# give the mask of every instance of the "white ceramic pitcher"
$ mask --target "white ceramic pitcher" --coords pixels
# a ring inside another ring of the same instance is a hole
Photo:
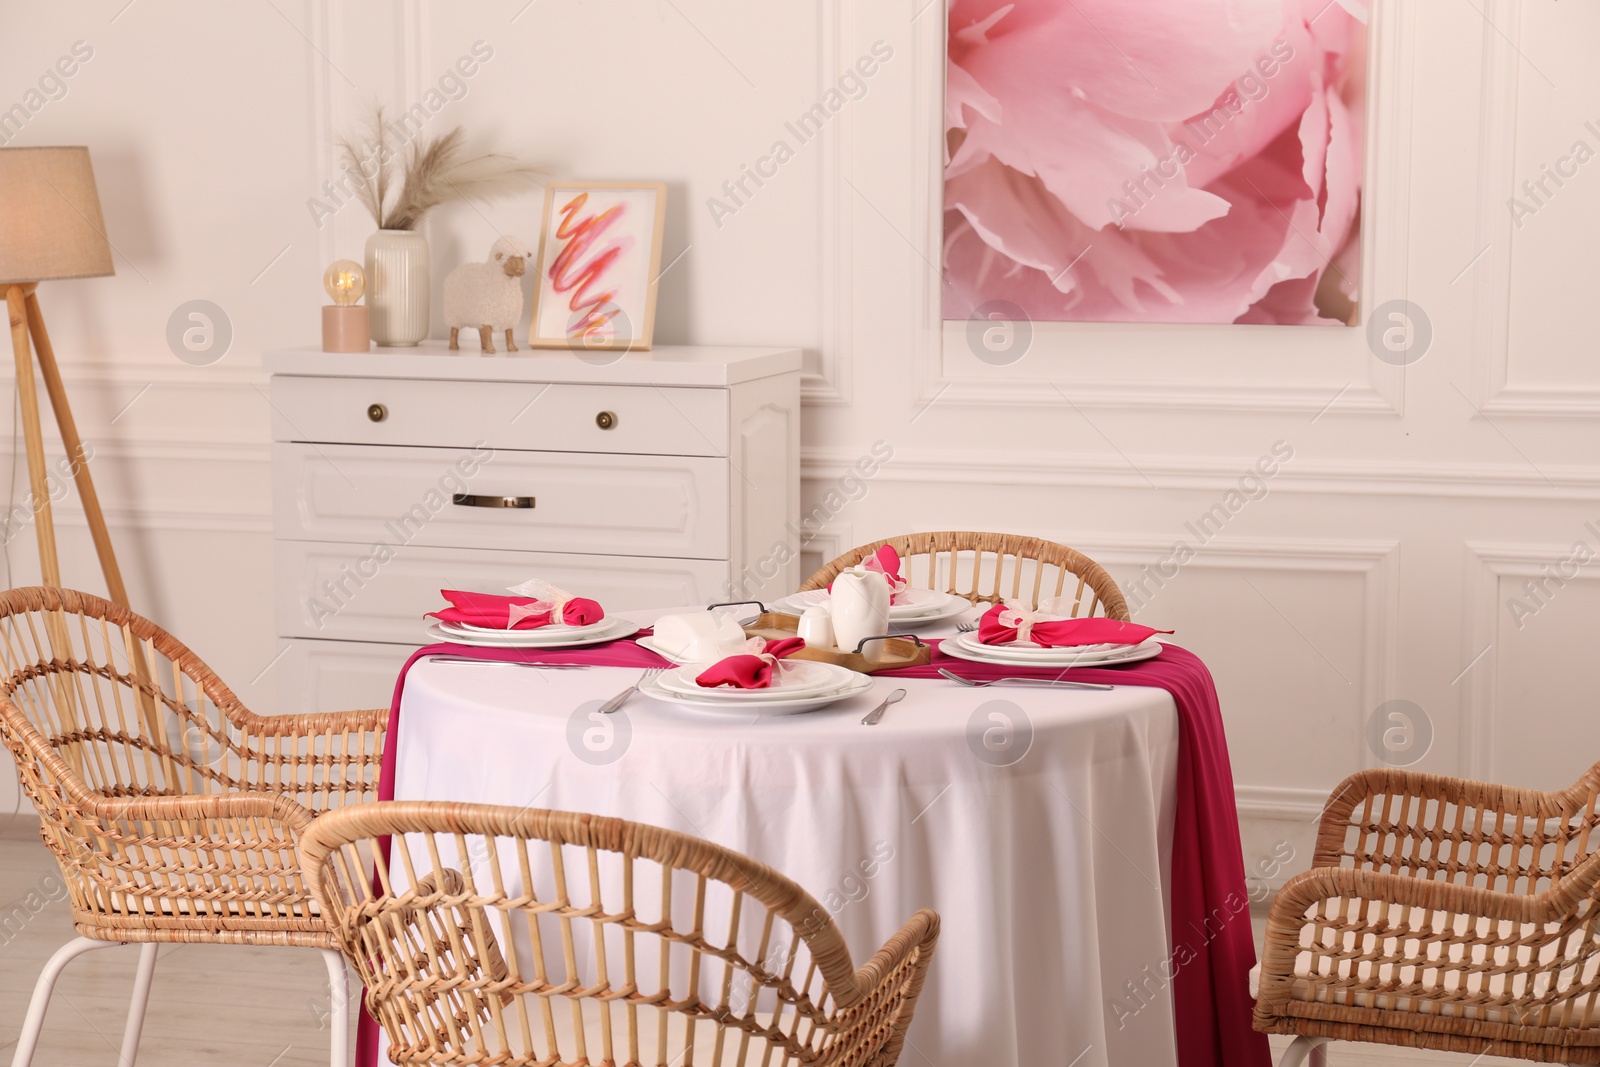
[[[833,580],[830,598],[830,609],[835,639],[840,651],[853,652],[863,638],[887,634],[890,600],[889,584],[886,575],[858,566],[840,574]],[[866,651],[870,660],[879,649],[869,645]]]

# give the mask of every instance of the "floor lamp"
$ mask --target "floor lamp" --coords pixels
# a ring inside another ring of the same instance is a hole
[[[0,279],[8,312],[30,485],[30,507],[36,528],[43,581],[59,588],[61,579],[43,445],[34,358],[48,394],[112,601],[127,608],[129,601],[41,311],[36,290],[41,281],[112,275],[114,270],[88,150],[84,147],[40,147],[36,148],[0,148]]]
[[[46,388],[112,601],[126,608],[129,601],[35,290],[41,281],[113,275],[114,270],[88,150],[76,147],[0,148],[0,285],[5,291],[29,474],[30,500],[38,541],[43,582],[61,587],[60,567],[51,509],[35,373],[35,359]],[[133,1063],[139,1043],[158,945],[143,944],[121,1048],[121,1062]],[[86,949],[110,945],[80,939],[51,961],[38,983],[47,990],[42,1002],[37,987],[18,1049],[37,1040],[50,987],[70,958]],[[142,683],[140,706],[151,730],[160,724],[147,674],[144,642],[132,638],[129,658]],[[64,650],[73,647],[63,619],[46,618],[52,644]],[[77,715],[71,687],[60,684],[56,695],[63,714]]]

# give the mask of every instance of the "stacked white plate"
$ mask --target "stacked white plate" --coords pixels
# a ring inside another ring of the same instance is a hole
[[[1143,661],[1161,655],[1162,644],[1153,637],[1139,644],[1110,643],[1078,646],[1044,647],[1031,642],[993,645],[981,643],[976,632],[967,632],[941,642],[940,649],[949,655],[974,662],[1057,668],[1078,667],[1108,667]]]
[[[639,688],[642,693],[657,700],[706,711],[736,715],[781,715],[813,710],[860,694],[872,686],[870,677],[836,665],[821,662],[788,660],[780,663],[772,685],[759,689],[743,689],[725,686],[710,688],[699,686],[694,679],[706,669],[704,664],[685,666],[666,671]]]
[[[897,592],[894,603],[890,605],[889,620],[896,628],[903,629],[941,621],[958,616],[973,606],[964,598],[940,591],[912,588],[903,588]],[[811,606],[828,605],[830,594],[826,589],[798,592],[773,602],[770,606],[777,611],[798,615]]]
[[[560,649],[593,645],[631,636],[639,630],[638,624],[621,618],[608,618],[596,623],[580,626],[553,624],[532,629],[514,630],[479,627],[468,624],[433,621],[427,627],[428,635],[437,640],[479,647]]]

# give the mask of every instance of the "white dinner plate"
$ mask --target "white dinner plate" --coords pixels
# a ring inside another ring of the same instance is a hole
[[[437,640],[477,647],[558,649],[589,646],[628,637],[640,630],[638,624],[625,619],[604,620],[597,631],[584,627],[585,633],[574,636],[570,631],[578,628],[546,627],[531,631],[500,631],[493,634],[484,634],[459,631],[438,622],[431,623],[427,628],[427,635]]]
[[[1153,638],[1139,645],[1125,647],[1124,652],[1103,654],[1093,658],[1076,657],[1070,650],[1060,649],[1050,651],[1060,653],[1059,658],[1041,659],[1034,656],[1008,654],[1003,646],[976,646],[981,652],[957,640],[943,642],[939,648],[951,656],[973,662],[1045,668],[1096,667],[1112,667],[1143,661],[1160,655],[1164,645]]]
[[[684,666],[664,673],[655,680],[659,687],[680,696],[766,701],[816,697],[848,688],[859,674],[841,666],[822,662],[786,660],[781,662],[775,684],[765,688],[745,690],[734,687],[702,687],[694,680],[708,665]]]
[[[964,598],[940,591],[910,588],[901,590],[897,596],[897,602],[890,606],[889,621],[899,627],[916,626],[945,620],[966,612],[972,605]],[[827,606],[830,594],[824,589],[798,592],[775,601],[769,606],[776,611],[798,615],[811,606]]]
[[[681,707],[728,716],[767,715],[788,715],[814,710],[859,695],[872,687],[872,678],[851,671],[854,680],[843,689],[811,697],[780,700],[743,699],[704,695],[698,696],[681,695],[662,688],[657,682],[646,682],[639,687],[644,696]],[[744,694],[765,692],[761,690],[722,690],[718,692]]]
[[[534,633],[557,634],[563,638],[578,637],[610,627],[614,623],[613,619],[607,618],[595,623],[574,626],[558,623],[530,629],[518,630],[499,627],[485,627],[464,623],[457,623],[440,620],[435,620],[442,629],[451,632],[458,632],[469,635],[503,636],[509,634],[525,635]]]
[[[1053,647],[1037,645],[1032,643],[991,645],[983,643],[975,630],[957,635],[956,640],[964,647],[977,653],[998,652],[1010,656],[1029,657],[1052,661],[1070,653],[1075,659],[1090,660],[1108,656],[1117,657],[1138,645],[1126,643],[1099,643],[1090,645]]]

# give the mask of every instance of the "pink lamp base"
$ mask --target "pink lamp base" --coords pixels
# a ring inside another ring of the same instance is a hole
[[[371,342],[369,309],[363,305],[348,306],[323,306],[322,311],[322,347],[324,351],[346,353],[369,351]]]

